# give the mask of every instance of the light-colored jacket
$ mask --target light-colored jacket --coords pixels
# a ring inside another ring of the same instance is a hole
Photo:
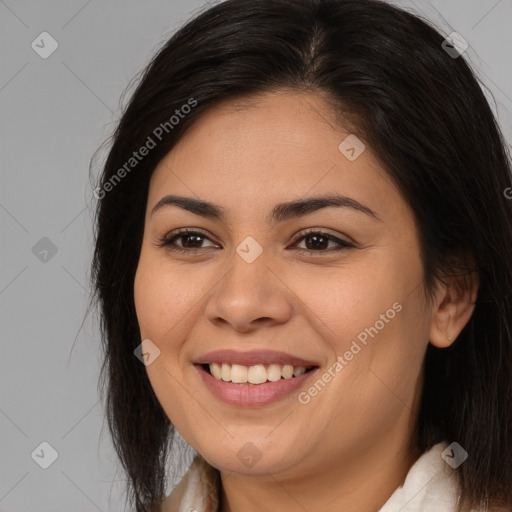
[[[419,457],[408,473],[402,486],[398,487],[378,512],[454,512],[457,500],[458,487],[456,477],[456,470],[449,465],[441,455],[444,450],[448,447],[448,443],[439,443]],[[162,504],[161,512],[219,512],[220,479],[214,470],[201,456],[197,454],[186,474]]]

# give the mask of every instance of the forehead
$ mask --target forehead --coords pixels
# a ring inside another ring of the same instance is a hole
[[[319,95],[311,93],[289,92],[278,92],[253,97],[225,101],[211,108],[201,115],[169,153],[156,167],[151,180],[148,208],[152,207],[164,194],[177,194],[200,197],[239,211],[260,207],[269,210],[271,205],[280,201],[336,192],[372,203],[372,210],[378,210],[394,204],[398,208],[404,207],[400,194],[367,145],[355,160],[349,160],[339,147],[351,134],[336,122],[332,107]]]

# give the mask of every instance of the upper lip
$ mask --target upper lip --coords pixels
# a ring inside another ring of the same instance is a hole
[[[210,352],[200,357],[193,362],[196,364],[220,363],[235,364],[250,366],[260,364],[266,365],[273,364],[300,366],[318,366],[317,362],[306,360],[280,351],[260,350],[256,350],[243,352],[239,351],[226,349]]]

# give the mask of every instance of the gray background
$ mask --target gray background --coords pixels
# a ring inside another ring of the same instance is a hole
[[[1,396],[0,421],[0,512],[124,510],[122,473],[113,452],[96,389],[101,359],[97,320],[91,315],[80,330],[89,296],[87,281],[92,250],[92,190],[89,178],[89,162],[94,152],[112,131],[120,114],[120,97],[127,84],[171,34],[206,3],[198,0],[157,2],[97,0],[81,1],[28,1],[0,0],[0,38],[2,61],[0,80],[1,154],[0,222],[2,231],[0,288],[2,341],[0,362]],[[393,2],[411,8],[434,21],[445,35],[457,30],[470,44],[465,54],[494,96],[492,104],[509,144],[512,139],[512,0],[421,0]],[[40,57],[30,45],[45,30],[58,42],[58,48],[47,60]],[[57,451],[58,457],[48,469],[42,469],[30,456],[36,448],[41,461],[51,452],[37,447],[45,440]],[[179,468],[182,475],[191,456],[190,450]]]

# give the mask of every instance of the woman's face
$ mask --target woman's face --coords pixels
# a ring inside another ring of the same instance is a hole
[[[155,358],[146,368],[152,386],[167,415],[184,439],[212,465],[222,470],[248,474],[298,475],[324,469],[334,463],[363,464],[368,453],[383,453],[391,447],[403,446],[413,430],[421,381],[421,366],[428,341],[432,317],[424,302],[418,234],[411,211],[370,150],[336,125],[320,95],[278,92],[262,96],[251,104],[229,101],[207,111],[157,167],[151,179],[142,248],[135,280],[135,302],[142,340],[151,340]],[[293,382],[279,376],[279,363],[293,362],[296,357],[316,367]],[[161,199],[172,195],[215,204],[223,217],[217,218],[210,207],[194,212]],[[226,365],[220,380],[206,373],[198,362],[246,363],[232,369]],[[341,196],[338,205],[318,201],[302,208],[276,208],[278,204],[328,197]],[[281,359],[273,353],[256,354],[254,359],[237,359],[233,354],[207,355],[221,349],[246,354],[256,351],[277,351],[284,354]],[[224,382],[222,378],[242,381],[245,376],[275,379],[262,384]],[[186,227],[196,233],[172,237]]]

